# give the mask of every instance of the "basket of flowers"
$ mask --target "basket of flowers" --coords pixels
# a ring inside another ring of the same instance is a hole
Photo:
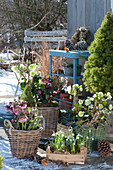
[[[69,128],[67,132],[66,130],[65,132],[61,130],[58,132],[52,134],[53,138],[51,142],[50,140],[50,146],[51,147],[47,148],[46,153],[47,158],[50,160],[66,162],[72,164],[84,164],[86,162],[87,158],[87,148],[85,144],[86,140],[86,137],[79,134],[75,136],[72,128]]]
[[[5,119],[4,122],[4,127],[5,131],[8,136],[10,143],[12,154],[14,156],[19,158],[23,158],[31,156],[36,156],[37,150],[41,136],[45,126],[45,122],[43,117],[42,116],[38,116],[38,110],[34,113],[32,113],[30,108],[27,108],[27,105],[25,101],[17,101],[15,100],[14,102],[10,102],[9,105],[6,106],[6,109],[12,113],[14,117],[11,121],[11,123],[9,120]]]
[[[87,147],[88,151],[92,151],[97,149],[97,143],[98,141],[106,138],[106,134],[107,130],[110,125],[110,117],[112,108],[112,104],[108,105],[108,101],[111,100],[112,96],[111,96],[110,92],[104,94],[103,92],[97,92],[92,96],[94,97],[87,97],[87,99],[80,99],[80,93],[83,89],[82,88],[82,84],[80,87],[78,84],[74,84],[72,88],[68,88],[68,94],[69,92],[72,96],[73,95],[75,102],[74,106],[72,110],[72,114],[74,122],[75,128],[76,133],[84,134],[84,135],[88,136],[87,145]]]
[[[41,138],[48,138],[52,135],[53,131],[55,131],[57,130],[57,126],[59,111],[59,106],[57,102],[55,101],[53,101],[55,96],[59,93],[59,89],[58,91],[56,87],[53,87],[52,82],[55,80],[48,78],[50,77],[41,77],[38,71],[38,69],[39,65],[33,64],[29,64],[31,63],[27,61],[26,64],[20,65],[18,65],[12,68],[16,74],[20,75],[20,85],[23,92],[20,97],[21,99],[26,101],[29,107],[32,107],[32,112],[35,112],[37,109],[38,107],[38,115],[42,115],[44,117],[45,121],[45,130],[44,130],[42,135]]]
[[[45,120],[45,130],[43,131],[42,138],[48,138],[52,135],[53,131],[57,132],[57,126],[59,111],[59,106],[57,102],[53,100],[57,94],[59,94],[60,91],[53,87],[52,84],[52,83],[54,80],[49,78],[48,76],[48,78],[44,77],[45,78],[40,78],[38,82],[35,85],[35,87],[33,93],[35,100],[38,109],[39,115],[43,115],[43,116]]]

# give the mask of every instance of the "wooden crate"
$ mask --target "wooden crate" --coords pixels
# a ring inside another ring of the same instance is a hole
[[[85,164],[85,163],[87,159],[87,148],[83,146],[81,146],[80,153],[74,154],[70,154],[56,153],[49,152],[51,151],[48,149],[46,151],[46,155],[47,159],[56,161],[60,160],[61,161],[66,162],[70,164]]]

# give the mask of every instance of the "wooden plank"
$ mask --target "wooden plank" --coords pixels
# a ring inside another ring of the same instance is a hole
[[[102,21],[104,18],[104,0],[99,1],[101,0],[96,0],[96,13],[95,11],[96,19],[96,31],[101,25]]]
[[[67,36],[67,30],[62,30],[48,31],[37,31],[25,30],[25,36],[35,37],[42,36],[40,37],[47,36],[60,36],[58,37],[63,36]]]
[[[46,152],[46,155],[48,159],[57,161],[58,160],[59,160],[70,163],[80,164],[84,164],[87,158],[87,148],[83,147],[81,150],[81,152],[76,154],[64,154],[60,153],[62,154],[56,153],[54,153]]]
[[[74,33],[75,33],[77,26],[77,0],[71,0],[73,1],[69,0],[68,1],[68,11],[67,15],[68,19],[68,38],[71,38]]]
[[[85,26],[85,0],[77,0],[77,28],[80,27]]]
[[[43,40],[47,42],[56,42],[61,41],[65,41],[68,39],[65,37],[31,37],[33,38],[29,37],[24,37],[24,42],[42,42]]]

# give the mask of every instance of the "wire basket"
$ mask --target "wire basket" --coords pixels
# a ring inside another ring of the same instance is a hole
[[[89,152],[96,151],[97,149],[97,145],[98,141],[102,140],[106,138],[106,134],[108,129],[110,125],[110,120],[108,120],[103,123],[101,123],[96,126],[96,124],[88,125],[85,124],[80,126],[75,127],[75,131],[77,135],[79,132],[79,134],[87,137],[86,143],[87,145],[87,149]]]
[[[12,155],[15,157],[19,158],[23,158],[32,156],[36,156],[37,151],[40,139],[43,131],[45,127],[45,121],[43,117],[42,116],[38,116],[39,118],[43,120],[42,123],[42,127],[41,127],[37,130],[29,130],[31,131],[23,130],[18,130],[14,129],[14,128],[9,120],[5,119],[4,122],[4,128],[7,135],[8,136],[11,148]],[[8,123],[10,127],[7,127],[7,123]]]

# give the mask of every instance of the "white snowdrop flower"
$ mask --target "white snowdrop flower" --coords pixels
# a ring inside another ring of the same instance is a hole
[[[94,140],[94,138],[91,139]]]
[[[72,133],[72,136],[74,136],[74,133]]]
[[[75,145],[75,143],[72,144]]]
[[[89,130],[89,133],[91,133],[91,130]]]
[[[78,117],[83,117],[84,113],[83,111],[79,111],[78,115],[80,116]]]
[[[67,89],[67,90],[70,95],[71,91],[71,86],[68,86]]]
[[[88,99],[85,100],[85,105],[87,106],[91,104],[91,101]]]
[[[79,90],[82,92],[83,90],[83,88],[81,86]]]
[[[112,110],[113,108],[112,104],[109,105],[109,110]]]
[[[76,139],[79,139],[79,136],[77,136]]]
[[[55,133],[53,133],[52,136],[53,138],[55,135]]]
[[[102,109],[103,107],[103,105],[101,104],[99,104],[99,109]]]
[[[88,135],[86,138],[87,139],[89,139]]]
[[[81,106],[83,104],[83,100],[79,99],[81,100],[78,101]]]
[[[79,144],[82,145],[84,145],[84,143]]]
[[[103,96],[103,92],[99,92],[98,94],[99,95],[97,96],[102,98]]]

